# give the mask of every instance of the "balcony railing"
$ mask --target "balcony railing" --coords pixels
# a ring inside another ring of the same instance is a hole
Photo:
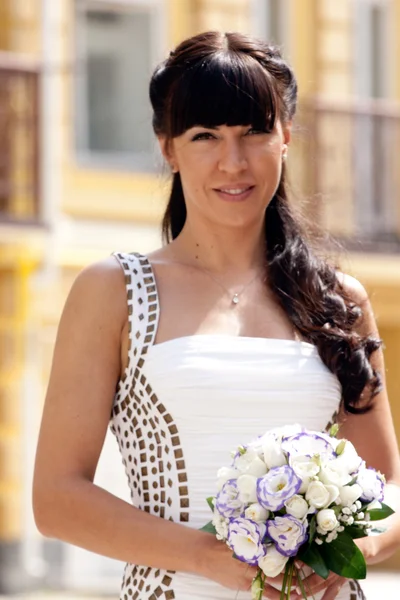
[[[355,103],[351,105],[341,105],[332,102],[318,101],[301,107],[299,138],[304,147],[298,159],[306,187],[312,199],[309,209],[311,217],[319,221],[325,229],[351,249],[362,251],[383,252],[400,252],[400,106],[383,102]]]
[[[40,194],[39,175],[39,68],[29,61],[23,60],[7,53],[0,53],[0,222],[21,223],[37,223],[39,218],[39,198]]]

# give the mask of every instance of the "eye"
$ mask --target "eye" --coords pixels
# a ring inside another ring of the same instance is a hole
[[[266,130],[262,130],[254,128],[250,128],[247,132],[246,135],[255,135],[266,134],[270,133],[270,132]]]
[[[197,141],[204,140],[215,139],[215,136],[208,132],[204,132],[196,134],[192,137],[192,141]]]

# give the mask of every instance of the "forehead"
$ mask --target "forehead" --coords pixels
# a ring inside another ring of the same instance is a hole
[[[190,128],[197,126],[209,128],[242,126],[251,125],[259,129],[265,129],[272,130],[278,117],[278,96],[271,78],[257,62],[234,60],[228,56],[223,61],[214,59],[194,65],[185,71],[178,81],[171,98],[171,110],[170,133],[171,137],[177,137]]]

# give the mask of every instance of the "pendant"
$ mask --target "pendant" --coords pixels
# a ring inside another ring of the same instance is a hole
[[[239,297],[237,293],[235,293],[232,299],[232,303],[235,305],[237,305],[239,302]]]

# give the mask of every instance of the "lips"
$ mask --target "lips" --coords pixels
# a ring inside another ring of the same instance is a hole
[[[234,184],[236,185],[224,186],[220,188],[215,188],[215,192],[219,195],[219,197],[225,200],[236,201],[240,201],[246,199],[250,195],[253,190],[255,186],[250,184]]]

